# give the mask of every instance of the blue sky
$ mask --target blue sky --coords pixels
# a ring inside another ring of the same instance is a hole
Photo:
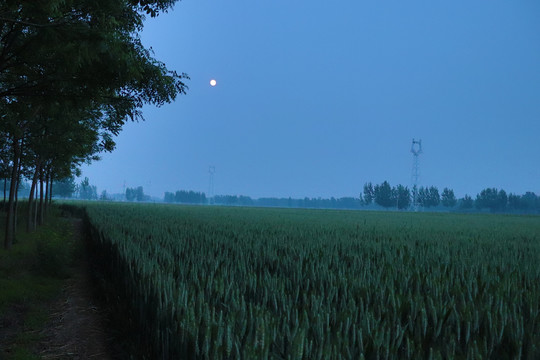
[[[145,122],[127,124],[117,140],[117,150],[82,170],[101,191],[121,192],[123,186],[143,186],[146,192],[162,198],[164,192],[183,189],[208,192],[208,166],[215,166],[215,194],[246,194],[253,197],[325,197],[358,196],[365,182],[411,185],[411,138],[422,139],[424,151],[420,158],[421,184],[453,188],[457,196],[474,195],[487,187],[503,188],[511,193],[540,192],[540,13],[540,2],[535,0],[511,1],[305,1],[248,1],[186,0],[177,3],[173,11],[147,21],[141,39],[169,69],[190,74],[188,94],[161,108],[144,107]],[[210,87],[209,80],[216,79],[218,86]]]

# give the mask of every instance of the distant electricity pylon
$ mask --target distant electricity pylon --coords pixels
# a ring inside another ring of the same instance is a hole
[[[211,204],[214,203],[214,180],[215,166],[209,166],[209,192],[208,194],[209,200]]]
[[[421,139],[417,140],[413,138],[411,147],[411,151],[413,155],[413,160],[411,180],[412,186],[412,204],[414,211],[418,211],[418,195],[417,197],[420,174],[419,165],[419,155],[423,153]]]

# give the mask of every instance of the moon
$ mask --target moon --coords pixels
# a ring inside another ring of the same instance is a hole
[[[213,87],[216,86],[217,83],[215,79],[211,79],[210,81],[210,85]]]

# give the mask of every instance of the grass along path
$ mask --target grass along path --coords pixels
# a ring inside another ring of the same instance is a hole
[[[0,360],[23,359],[111,359],[107,341],[110,337],[104,329],[108,328],[105,315],[94,299],[93,287],[90,281],[85,257],[83,256],[82,225],[80,219],[67,219],[54,214],[49,217],[48,223],[33,233],[27,234],[21,229],[18,233],[18,240],[10,251],[0,250]]]

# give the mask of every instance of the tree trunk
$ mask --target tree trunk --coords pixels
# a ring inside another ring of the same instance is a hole
[[[3,200],[5,206],[6,200],[6,190],[7,182],[7,178],[4,178],[3,194]]]
[[[18,207],[19,203],[18,200],[18,196],[20,185],[21,179],[22,159],[19,160],[18,168],[18,172],[16,184],[14,211],[14,233],[16,233],[18,228]],[[22,154],[23,142],[21,139],[20,150],[21,156]]]
[[[53,177],[51,173],[50,178],[50,183],[49,187],[50,185],[49,196],[49,206],[52,202],[53,185]]]
[[[40,180],[39,178],[40,184],[40,193],[39,212],[39,225],[42,225],[44,221],[44,173],[43,168],[40,168]]]
[[[9,197],[7,209],[6,223],[4,245],[4,249],[10,249],[13,243],[15,230],[14,225],[15,198],[16,186],[18,175],[20,151],[19,144],[19,139],[13,139],[13,166],[11,174],[11,179]]]
[[[38,187],[36,184],[35,193],[35,202],[34,211],[33,218],[34,216],[33,224],[33,228],[35,231],[37,227],[38,209],[37,199],[38,197]]]
[[[32,180],[31,188],[29,196],[28,205],[27,231],[28,232],[30,232],[33,228],[32,223],[33,205],[35,205],[35,199],[34,194],[38,178],[39,168],[40,166],[38,162],[36,165],[36,169],[34,173]]]
[[[46,219],[49,203],[49,182],[50,172],[50,168],[48,168],[45,177],[45,189],[44,208],[44,216]]]

